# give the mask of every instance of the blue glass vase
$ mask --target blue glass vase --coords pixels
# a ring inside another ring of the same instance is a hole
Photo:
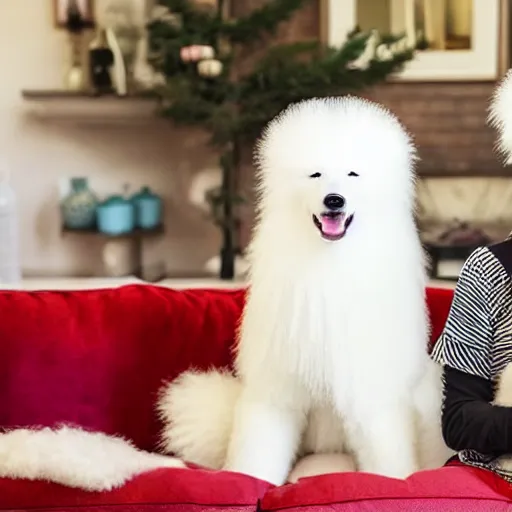
[[[87,178],[72,178],[70,182],[71,186],[71,192],[65,197],[61,203],[61,213],[64,226],[69,229],[91,229],[95,227],[96,221],[96,211],[98,203],[97,197],[89,188]]]
[[[152,192],[149,187],[146,186],[141,189],[139,193],[136,194],[131,198],[135,208],[136,226],[142,229],[153,229],[159,226],[162,221],[162,201],[160,197]]]

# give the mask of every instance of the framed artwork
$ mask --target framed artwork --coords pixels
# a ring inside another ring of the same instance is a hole
[[[90,27],[94,26],[96,21],[95,12],[95,0],[53,0],[54,23],[57,28],[65,28],[69,10],[73,8],[77,9],[84,21],[86,26]]]
[[[322,13],[322,34],[325,42],[333,46],[338,46],[343,43],[348,32],[358,26],[363,30],[377,29],[382,33],[405,33],[411,45],[421,41],[422,47],[417,56],[397,77],[402,80],[430,81],[439,80],[494,80],[501,74],[503,44],[503,18],[507,9],[507,0],[321,0]]]

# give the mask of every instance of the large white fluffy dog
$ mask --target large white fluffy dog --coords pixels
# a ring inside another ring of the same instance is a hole
[[[196,463],[250,474],[278,485],[284,482],[296,457],[308,453],[351,452],[359,470],[403,478],[420,468],[444,464],[448,452],[441,438],[440,423],[441,384],[438,370],[427,356],[428,325],[424,295],[426,280],[423,254],[414,220],[414,148],[406,131],[391,113],[377,104],[352,97],[308,100],[291,106],[269,124],[257,148],[259,188],[258,220],[250,250],[250,290],[243,316],[236,357],[236,377],[223,373],[186,374],[164,391],[159,409],[167,425],[163,440],[164,448]]]

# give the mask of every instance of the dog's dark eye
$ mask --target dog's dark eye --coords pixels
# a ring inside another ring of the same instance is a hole
[[[319,178],[321,177],[321,173],[319,172],[317,172],[312,174],[308,177],[313,178]]]
[[[348,175],[350,177],[357,177],[360,175],[355,172],[351,171]]]

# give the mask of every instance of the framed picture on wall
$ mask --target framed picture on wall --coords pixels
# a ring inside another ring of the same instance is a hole
[[[54,24],[59,28],[66,28],[66,26],[70,13],[74,12],[79,13],[86,27],[93,27],[95,24],[95,4],[94,0],[53,0]]]
[[[500,63],[504,38],[509,37],[504,33],[502,21],[508,8],[508,0],[321,0],[322,37],[329,45],[338,46],[344,42],[348,33],[358,26],[364,31],[375,29],[382,33],[405,33],[411,45],[421,42],[423,48],[398,76],[402,80],[432,81],[469,80],[495,80],[500,74]]]

